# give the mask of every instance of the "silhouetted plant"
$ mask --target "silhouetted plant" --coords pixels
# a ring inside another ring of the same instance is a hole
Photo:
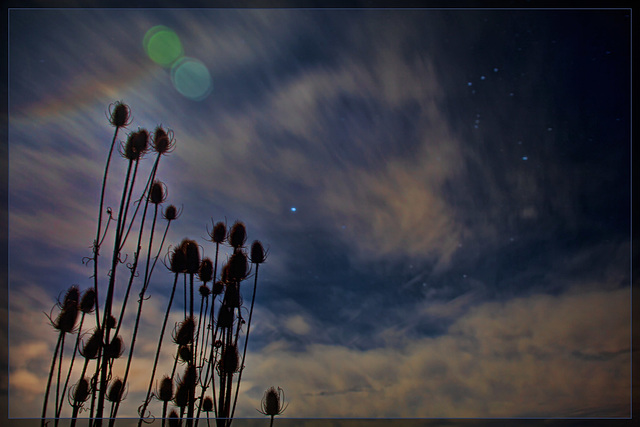
[[[163,249],[169,227],[182,213],[173,204],[161,209],[168,196],[167,186],[156,178],[160,159],[176,148],[173,132],[157,126],[152,135],[145,129],[134,130],[116,147],[128,166],[122,182],[117,212],[110,207],[105,208],[106,187],[115,179],[109,173],[119,132],[132,123],[130,107],[117,101],[108,108],[108,120],[115,129],[105,165],[100,197],[96,236],[92,246],[92,255],[82,260],[93,265],[92,286],[81,294],[77,286],[72,286],[47,317],[58,334],[43,400],[42,423],[44,427],[53,378],[56,373],[54,417],[56,426],[62,415],[65,397],[71,410],[71,427],[75,426],[80,412],[88,412],[88,427],[101,427],[107,410],[110,427],[114,425],[120,405],[127,395],[128,381],[144,302],[147,298],[152,274]],[[173,274],[173,283],[160,332],[146,396],[139,408],[139,425],[154,418],[149,406],[154,399],[162,402],[161,415],[163,427],[167,418],[170,426],[197,424],[202,410],[206,413],[207,424],[213,412],[218,427],[230,427],[234,415],[246,354],[257,287],[259,265],[265,261],[265,253],[260,242],[254,241],[248,257],[245,247],[247,232],[244,224],[237,220],[228,231],[225,222],[215,222],[208,240],[216,246],[214,260],[204,256],[204,251],[194,240],[186,239],[170,250],[163,262]],[[174,364],[171,375],[164,375],[154,392],[155,377],[169,316],[171,312],[178,284],[183,279],[184,319],[175,326],[171,339],[176,346]],[[251,274],[251,265],[255,266],[253,290],[247,323],[242,315],[248,310],[243,305],[241,285]],[[134,326],[124,324],[125,316],[135,281],[140,284]],[[100,279],[99,261],[103,255],[101,251],[108,236],[113,237],[108,271],[104,280]],[[68,371],[62,376],[65,335],[77,332]],[[156,156],[148,175],[140,185],[140,165],[149,154]],[[231,252],[218,273],[220,245],[227,245]],[[95,324],[90,331],[82,331],[86,315],[95,313]],[[117,307],[114,298],[116,286],[123,286],[123,301]],[[73,375],[77,353],[84,359],[80,374]],[[119,358],[126,359],[123,375],[115,375]],[[130,239],[134,239],[132,255],[123,253]],[[178,364],[185,367],[182,376],[175,374]],[[130,339],[126,344],[120,332],[129,329],[125,335]],[[166,223],[162,230],[155,230],[162,219]],[[57,306],[58,312],[54,319],[53,311]],[[167,417],[170,405],[175,405]],[[155,239],[161,234],[160,244]],[[210,388],[212,396],[205,395]],[[195,294],[196,280],[199,286]]]
[[[274,388],[276,387],[270,387],[265,393],[261,403],[262,407],[258,411],[265,415],[270,416],[271,418],[270,426],[273,426],[273,421],[275,416],[280,415],[286,410],[288,404],[285,405],[284,398],[284,391],[280,387]]]

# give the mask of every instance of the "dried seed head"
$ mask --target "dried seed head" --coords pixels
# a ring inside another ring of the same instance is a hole
[[[161,126],[157,126],[154,132],[153,142],[152,146],[155,151],[159,154],[163,154],[171,152],[175,146],[174,143],[173,133],[170,129],[167,133]]]
[[[110,122],[113,126],[118,127],[124,127],[130,124],[130,110],[127,105],[118,101],[109,107],[110,118]]]
[[[81,355],[87,359],[95,359],[98,357],[98,353],[102,343],[101,331],[96,328],[90,338],[86,342],[83,347],[80,351]]]
[[[165,375],[161,381],[159,393],[159,399],[164,402],[170,402],[173,397],[173,382],[171,378]]]
[[[265,260],[265,256],[264,249],[260,241],[256,240],[252,243],[251,250],[251,262],[255,264],[260,264],[264,262]]]
[[[221,281],[225,284],[230,283],[230,268],[228,264],[228,263],[223,265],[221,275]]]
[[[209,233],[210,238],[211,236],[211,241],[214,243],[220,244],[224,242],[226,237],[226,227],[225,223],[221,222],[217,222],[214,226],[213,231]]]
[[[77,306],[80,299],[80,293],[79,288],[75,285],[74,285],[69,288],[65,294],[65,295],[61,308],[66,308],[72,305],[76,305]]]
[[[124,350],[124,346],[122,338],[119,336],[115,336],[110,343],[105,346],[105,356],[110,359],[117,359],[123,354]]]
[[[180,425],[180,419],[176,410],[172,410],[170,414],[169,415],[169,427],[179,427]]]
[[[124,384],[121,378],[116,378],[111,384],[107,394],[107,399],[112,402],[118,402],[123,400],[124,390]]]
[[[237,282],[243,281],[247,274],[247,258],[245,254],[240,250],[236,250],[232,255],[228,261],[229,269],[229,277],[232,281]]]
[[[220,360],[220,371],[224,373],[229,374],[237,372],[239,367],[239,361],[238,352],[236,346],[232,345],[228,345],[224,350]]]
[[[171,221],[176,219],[178,214],[177,208],[173,205],[168,205],[163,214],[163,216],[166,220]]]
[[[204,284],[199,287],[199,292],[201,296],[201,297],[206,299],[211,294],[211,290]]]
[[[193,274],[199,273],[198,272],[200,264],[200,259],[199,248],[197,244],[194,240],[186,239],[181,243],[184,249],[186,260],[186,273]]]
[[[176,331],[173,335],[173,339],[176,344],[184,346],[192,342],[193,342],[193,338],[195,329],[195,321],[193,317],[187,317],[179,324]]]
[[[221,328],[229,328],[233,325],[234,317],[234,312],[233,308],[227,305],[222,305],[220,309],[219,309],[217,326]]]
[[[149,194],[149,201],[153,204],[157,205],[163,203],[166,199],[166,192],[163,183],[157,180],[152,184]]]
[[[210,412],[213,411],[213,401],[211,397],[207,396],[208,397],[205,397],[202,403],[202,411],[206,412]]]
[[[187,384],[183,381],[178,384],[174,399],[174,403],[180,408],[184,408],[188,405],[189,397],[189,388]]]
[[[229,242],[233,248],[240,248],[245,244],[246,238],[246,229],[243,223],[237,220],[233,225],[229,233]]]
[[[179,349],[178,354],[180,359],[185,362],[190,362],[192,359],[192,352],[190,346],[186,345],[182,345]]]
[[[270,387],[265,393],[262,402],[262,408],[261,412],[266,415],[273,416],[279,415],[283,413],[286,408],[284,405],[284,392],[279,386],[277,391],[275,387]]]
[[[71,303],[63,308],[56,319],[53,325],[55,329],[56,329],[63,333],[71,333],[73,332],[78,315],[78,307],[77,302],[75,304]]]
[[[200,280],[204,283],[211,281],[213,277],[213,264],[212,260],[208,258],[204,258],[201,263],[199,269],[198,275]]]
[[[121,146],[121,154],[127,159],[133,161],[137,161],[148,151],[149,136],[148,132],[144,129],[139,129],[138,131],[130,133],[126,142],[122,148]]]
[[[236,308],[242,306],[242,299],[239,290],[238,284],[234,283],[230,283],[226,286],[225,295],[225,302],[229,307]]]
[[[112,315],[110,315],[107,319],[106,323],[106,327],[109,329],[112,329],[116,327],[117,322],[116,318]]]
[[[74,406],[84,402],[88,399],[90,387],[89,389],[89,381],[85,378],[81,378],[76,384],[72,392],[73,394]]]
[[[175,273],[182,273],[186,271],[186,256],[184,251],[182,245],[181,245],[173,249],[171,255],[170,270]]]
[[[184,374],[183,381],[187,387],[191,388],[191,390],[195,389],[197,381],[197,371],[195,366],[193,365],[188,365],[186,369]]]
[[[94,288],[88,288],[84,293],[81,300],[80,305],[80,310],[86,314],[91,313],[94,309],[95,304],[96,300],[96,294]]]
[[[220,295],[224,290],[224,283],[221,281],[217,281],[212,287],[212,292],[214,296]]]

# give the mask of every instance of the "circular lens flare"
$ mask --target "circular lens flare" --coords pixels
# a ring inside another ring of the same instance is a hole
[[[181,41],[176,33],[168,27],[161,25],[153,27],[146,32],[143,40],[143,44],[145,51],[151,60],[160,65],[165,67],[169,67],[177,60],[182,57],[184,52]]]
[[[200,61],[194,58],[184,57],[172,65],[171,72],[171,80],[175,88],[184,96],[190,99],[198,101],[205,99],[211,93],[213,85],[211,76],[207,67]]]

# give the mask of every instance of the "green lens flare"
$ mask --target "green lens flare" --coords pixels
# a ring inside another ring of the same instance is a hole
[[[162,66],[168,67],[178,59],[183,56],[183,47],[177,34],[172,30],[165,26],[159,25],[151,28],[145,35],[143,40],[143,44],[145,51],[151,60]]]
[[[171,69],[171,80],[174,86],[183,96],[196,101],[202,100],[208,96],[212,90],[213,85],[211,76],[207,67],[199,60],[192,58],[184,57],[175,63]]]

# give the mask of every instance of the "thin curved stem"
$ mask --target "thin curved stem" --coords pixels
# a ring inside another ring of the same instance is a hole
[[[59,335],[52,359],[49,376],[47,382],[44,399],[42,414],[41,427],[45,427],[45,421],[48,398],[50,392],[50,388],[56,361],[57,359],[60,346],[64,333],[60,331]]]

